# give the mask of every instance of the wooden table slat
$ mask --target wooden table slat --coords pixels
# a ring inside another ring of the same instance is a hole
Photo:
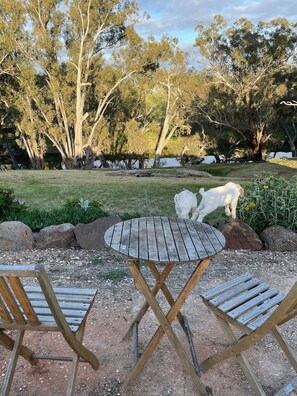
[[[197,259],[197,252],[193,241],[190,234],[189,230],[186,225],[186,222],[181,219],[179,219],[178,222],[177,221],[180,230],[187,252],[188,255],[190,260],[194,260]]]
[[[156,238],[155,231],[154,219],[152,218],[148,218],[147,221],[147,229],[148,249],[148,254],[149,260],[154,261],[159,261],[159,256],[158,251]]]
[[[207,224],[201,223],[206,235],[207,235],[216,253],[222,250],[222,248],[225,244],[225,239],[223,235],[215,229],[209,225]]]
[[[166,241],[167,250],[170,262],[177,262],[179,261],[179,257],[174,240],[174,239],[170,225],[169,220],[166,216],[161,219],[163,229],[164,237]]]
[[[159,217],[159,219],[155,219],[155,231],[157,243],[158,252],[160,261],[169,261],[167,246],[166,240],[165,238],[164,231],[162,223],[162,221]]]
[[[120,252],[128,256],[129,254],[130,237],[131,229],[131,220],[130,220],[123,222],[123,227],[122,231],[120,247]]]
[[[206,224],[185,219],[164,217],[146,217],[124,221],[116,224],[109,228],[106,232],[104,238],[106,245],[129,258],[134,258],[140,260],[149,260],[155,262],[165,262],[180,263],[205,259],[214,255],[223,249],[225,243],[225,239],[222,233],[214,228]]]
[[[132,219],[131,222],[130,244],[129,247],[129,256],[136,257],[140,256],[139,255],[139,223],[138,219]]]
[[[184,262],[186,261],[190,261],[190,259],[181,234],[178,224],[178,219],[176,218],[171,218],[170,221],[172,232],[174,236],[176,247],[177,248],[180,259],[180,261]]]
[[[147,224],[146,220],[142,218],[143,219],[139,219],[139,255],[138,257],[144,260],[148,260],[149,257],[148,252],[148,247],[147,228]]]
[[[197,257],[200,259],[206,258],[208,257],[208,253],[204,247],[199,234],[197,230],[197,228],[195,228],[194,224],[190,223],[186,223],[187,228],[190,234],[196,250]],[[202,231],[202,227],[200,225],[200,227]]]
[[[119,251],[120,250],[121,240],[122,231],[123,227],[123,223],[121,222],[120,222],[111,227],[111,228],[113,232],[111,237],[112,237],[110,246],[115,250]]]
[[[207,254],[207,257],[210,257],[217,253],[212,244],[207,233],[205,232],[205,228],[203,227],[203,223],[195,222],[194,221],[194,226],[199,236],[205,250]]]

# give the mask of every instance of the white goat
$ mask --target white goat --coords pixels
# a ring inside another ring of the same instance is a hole
[[[202,222],[203,218],[207,215],[215,210],[220,207],[225,207],[225,212],[227,216],[232,216],[235,220],[236,216],[236,210],[238,199],[240,195],[244,194],[244,189],[238,184],[230,182],[222,186],[213,188],[205,192],[203,187],[198,191],[202,196],[202,200],[192,216],[191,220],[197,220],[198,222]]]
[[[176,213],[179,218],[189,219],[189,215],[192,210],[192,215],[197,207],[197,199],[196,194],[195,194],[188,190],[183,190],[183,191],[179,193],[174,196],[175,207]]]

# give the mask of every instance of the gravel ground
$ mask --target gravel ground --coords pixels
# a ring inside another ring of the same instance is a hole
[[[193,396],[197,394],[188,376],[184,371],[165,336],[144,369],[127,393],[120,390],[131,369],[131,361],[130,341],[121,341],[133,317],[143,302],[141,294],[134,288],[133,281],[123,260],[108,250],[98,251],[49,249],[18,252],[0,252],[0,264],[25,264],[40,263],[44,265],[54,285],[98,289],[96,301],[89,316],[85,339],[85,344],[95,352],[101,363],[99,370],[94,372],[88,365],[80,364],[75,395],[112,396],[120,395],[139,396]],[[202,360],[225,344],[226,340],[212,315],[200,300],[200,292],[245,272],[249,272],[284,291],[288,290],[296,280],[297,260],[296,252],[242,251],[230,251],[220,252],[213,260],[184,306],[183,311],[189,319],[199,360]],[[11,396],[57,396],[65,394],[69,363],[44,362],[33,368],[20,357],[12,389]],[[293,376],[293,370],[279,351],[272,337],[268,336],[247,354],[268,396],[272,394]],[[235,360],[231,360],[201,375],[203,382],[212,389],[214,396],[252,396],[253,392]],[[67,349],[61,335],[42,333],[29,333],[25,338],[25,342],[38,352]],[[174,296],[178,293],[193,270],[195,263],[177,266],[167,282]],[[156,329],[157,324],[152,312],[148,311],[140,326],[140,344],[144,347]],[[285,335],[293,350],[297,353],[296,318],[282,327]],[[0,347],[0,387],[6,368],[9,354]],[[176,324],[174,327],[183,342],[185,337]]]

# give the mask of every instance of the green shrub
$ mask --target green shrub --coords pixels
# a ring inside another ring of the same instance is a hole
[[[238,214],[240,218],[258,233],[269,226],[276,225],[280,225],[293,230],[297,230],[297,176],[294,176],[290,179],[278,178],[272,173],[265,173],[257,175],[250,186],[246,188],[244,196],[239,200],[238,207]]]
[[[15,217],[15,218],[22,214],[26,212],[27,208],[24,200],[18,199],[15,196],[13,189],[1,189],[0,192],[0,221],[6,221],[11,219],[11,217]]]
[[[52,225],[56,225],[66,223],[70,223],[74,225],[79,223],[88,224],[98,219],[110,215],[105,211],[103,210],[98,202],[94,201],[89,202],[88,205],[80,205],[80,200],[70,200],[65,203],[62,208],[45,211],[37,209],[28,210],[27,212],[17,216],[17,218],[11,218],[11,220],[17,220],[21,221],[30,227],[34,231],[38,231],[43,228]]]

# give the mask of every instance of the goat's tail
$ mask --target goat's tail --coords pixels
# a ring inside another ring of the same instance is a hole
[[[200,188],[199,190],[199,194],[202,196],[203,196],[205,192],[204,188]]]

